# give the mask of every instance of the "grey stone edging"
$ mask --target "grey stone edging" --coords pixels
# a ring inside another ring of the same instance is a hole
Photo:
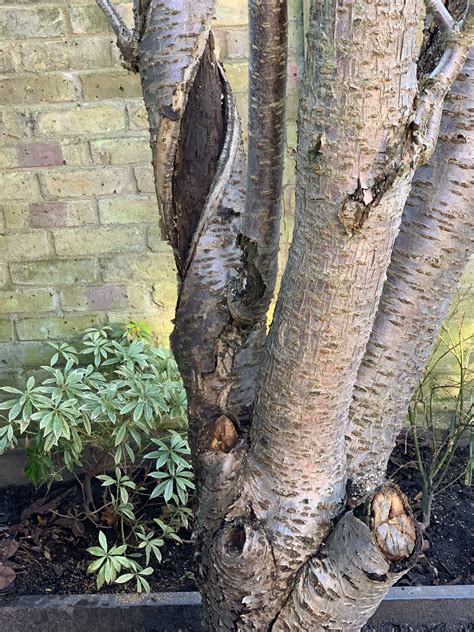
[[[33,630],[40,632],[197,632],[200,628],[200,597],[198,592],[179,592],[175,593],[153,593],[149,595],[121,594],[26,596],[14,597],[0,604],[0,632],[26,632]],[[365,629],[369,631],[391,629],[381,624],[388,623],[409,627],[404,629],[421,630],[430,625],[443,624],[442,632],[457,632],[462,629],[474,631],[474,585],[467,586],[419,587],[393,588]]]

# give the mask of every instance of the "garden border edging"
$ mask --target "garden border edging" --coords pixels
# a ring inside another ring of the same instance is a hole
[[[26,632],[33,629],[43,632],[117,632],[200,632],[200,595],[196,592],[171,592],[146,595],[128,594],[50,595],[24,596],[8,598],[0,606],[0,630],[11,632]],[[474,585],[459,586],[428,586],[392,588],[367,626],[366,630],[390,630],[383,623],[408,626],[416,630],[430,624],[445,624],[442,632],[458,632],[465,626],[474,623]]]

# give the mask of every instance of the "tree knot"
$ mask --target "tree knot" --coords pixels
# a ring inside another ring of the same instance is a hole
[[[215,421],[211,436],[210,449],[216,452],[221,452],[228,453],[236,446],[238,439],[238,434],[234,424],[228,416],[222,415]]]

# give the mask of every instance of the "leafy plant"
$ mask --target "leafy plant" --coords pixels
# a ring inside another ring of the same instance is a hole
[[[78,347],[68,343],[52,344],[53,352],[49,365],[41,367],[47,376],[39,383],[30,376],[24,390],[7,386],[3,390],[9,398],[0,404],[0,425],[0,454],[19,444],[25,446],[28,457],[25,474],[36,485],[61,480],[66,472],[83,472],[84,510],[81,517],[116,528],[117,541],[110,549],[102,530],[99,536],[99,546],[88,549],[97,559],[89,565],[89,572],[97,572],[98,588],[105,583],[135,581],[138,590],[147,590],[148,565],[152,555],[159,562],[164,539],[171,537],[179,542],[178,529],[188,526],[191,511],[186,507],[190,492],[194,490],[187,437],[186,397],[175,360],[167,350],[153,345],[151,332],[145,324],[132,321],[123,332],[115,332],[109,326],[86,330]],[[147,504],[160,500],[161,512],[156,523],[145,517]],[[96,508],[92,482],[94,478],[100,482],[103,492],[100,506]],[[133,548],[132,557],[145,557],[145,569],[124,554]],[[123,568],[130,571],[116,579]],[[155,533],[157,523],[163,534]]]
[[[471,484],[474,467],[474,410],[473,373],[470,361],[474,336],[463,337],[463,318],[455,325],[443,326],[431,360],[418,387],[410,406],[408,416],[415,449],[416,461],[422,480],[422,522],[427,528],[430,524],[432,503],[435,495],[458,479],[450,478],[450,465],[459,445],[461,438],[468,433],[470,444],[470,450],[465,473],[465,484]],[[440,410],[442,400],[448,413],[448,419]]]

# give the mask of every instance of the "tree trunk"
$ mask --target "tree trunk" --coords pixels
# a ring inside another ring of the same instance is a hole
[[[215,58],[210,27],[215,0],[135,0],[136,29],[131,33],[121,21],[110,0],[96,0],[109,16],[128,67],[139,71],[148,112],[157,192],[165,235],[174,249],[178,273],[179,295],[172,344],[188,394],[191,445],[197,482],[196,548],[206,630],[359,630],[388,590],[415,560],[421,544],[418,528],[404,495],[392,484],[368,485],[357,497],[359,505],[347,504],[346,484],[370,449],[345,435],[362,437],[367,430],[353,430],[356,418],[365,419],[379,394],[353,400],[379,321],[378,304],[415,169],[434,149],[444,96],[466,56],[472,37],[466,29],[452,29],[452,17],[442,9],[437,17],[443,29],[452,30],[440,62],[425,83],[417,84],[418,37],[421,33],[420,0],[313,0],[310,9],[307,54],[299,116],[296,228],[270,334],[265,340],[265,317],[275,285],[283,159],[286,58],[286,0],[249,0],[251,36],[248,170],[245,174],[238,116],[225,74]],[[357,400],[361,413],[349,415]]]
[[[396,241],[377,316],[358,376],[351,407],[351,421],[348,437],[349,477],[351,481],[351,495],[362,499],[384,480],[387,464],[424,366],[472,250],[474,230],[473,204],[474,146],[474,56],[471,52],[445,103],[438,144],[430,162],[416,171],[410,196],[405,209],[400,232]]]

